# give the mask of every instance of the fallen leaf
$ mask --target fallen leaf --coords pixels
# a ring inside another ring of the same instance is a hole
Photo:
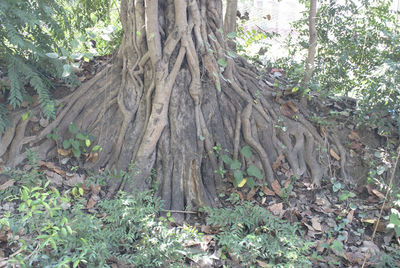
[[[247,181],[247,178],[243,178],[242,181],[236,186],[240,188],[244,186]]]
[[[347,218],[350,224],[351,223],[352,223],[354,216],[354,210],[352,210],[348,213]]]
[[[287,103],[285,103],[280,106],[280,109],[283,115],[287,117],[292,118],[294,114],[294,111],[289,107]]]
[[[44,162],[46,161],[39,160],[38,162],[38,166],[39,165],[43,167],[45,167],[51,170],[54,170],[52,169],[56,168],[54,164],[51,162]]]
[[[92,208],[96,205],[98,200],[100,199],[96,198],[99,196],[95,195],[92,195],[90,199],[88,201],[86,207],[88,209]]]
[[[341,159],[339,155],[331,148],[330,151],[330,155],[335,159],[338,161]]]
[[[282,154],[280,154],[276,160],[272,165],[272,168],[275,170],[279,167],[281,162],[284,158],[284,155]]]
[[[349,148],[355,150],[360,150],[362,147],[362,143],[358,142],[352,142],[351,144],[347,146]]]
[[[91,190],[93,194],[98,195],[100,193],[101,187],[100,185],[92,184],[90,187]]]
[[[55,172],[48,170],[45,173],[46,177],[50,182],[51,185],[54,185],[59,187],[62,186],[63,182],[63,178],[58,174]]]
[[[276,194],[266,186],[264,186],[266,185],[262,186],[262,190],[265,195],[269,196],[273,196]]]
[[[293,112],[298,113],[299,111],[296,105],[291,101],[287,101],[286,103],[289,108],[290,106],[290,108]]]
[[[315,229],[310,225],[305,222],[302,221],[303,224],[311,231],[315,231]]]
[[[311,220],[312,226],[314,229],[314,230],[318,231],[322,231],[322,227],[317,217],[313,217]]]
[[[350,131],[352,132],[348,135],[349,139],[354,140],[359,140],[361,139],[357,132],[353,131]]]
[[[6,189],[14,184],[14,180],[9,180],[7,181],[1,185],[0,186],[0,190],[2,190]]]
[[[273,267],[271,265],[265,262],[258,260],[256,260],[257,264],[261,267],[264,268],[268,268]]]
[[[373,189],[370,191],[378,197],[382,199],[386,198],[384,197],[386,196],[377,190],[375,189]]]
[[[268,207],[268,211],[269,210],[276,216],[281,215],[283,211],[283,203],[276,203],[278,204],[274,204]]]
[[[211,234],[212,232],[211,227],[208,225],[202,225],[201,228],[201,232],[208,234]]]
[[[250,190],[246,197],[247,200],[251,200],[253,198],[257,191],[256,187],[254,187],[254,188]]]
[[[65,150],[61,148],[58,148],[57,151],[59,155],[64,156],[69,156],[72,152],[72,150],[71,149]]]
[[[83,184],[85,177],[85,175],[81,174],[83,175],[77,174],[73,174],[73,175],[69,177],[67,175],[67,180],[65,180],[65,184],[71,187],[75,186],[77,184]]]
[[[281,196],[282,192],[281,191],[281,187],[278,181],[276,180],[274,180],[274,181],[271,185],[272,188],[275,193],[279,196]]]

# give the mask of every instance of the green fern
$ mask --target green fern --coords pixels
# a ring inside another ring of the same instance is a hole
[[[211,209],[213,208],[203,208],[208,215],[207,223],[220,229],[220,231],[216,236],[219,245],[227,251],[236,256],[243,264],[248,265],[256,264],[257,259],[267,262],[272,266],[287,267],[310,267],[311,264],[307,258],[308,248],[309,245],[298,236],[298,230],[296,225],[292,225],[275,217],[264,208],[249,202],[243,202],[231,209],[227,208]]]

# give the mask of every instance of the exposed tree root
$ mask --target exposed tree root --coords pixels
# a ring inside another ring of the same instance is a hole
[[[122,0],[121,17],[125,35],[120,49],[112,63],[69,96],[60,101],[63,105],[54,121],[34,135],[28,136],[28,127],[37,126],[41,115],[38,108],[32,109],[33,117],[25,121],[21,121],[21,113],[13,114],[13,124],[1,138],[0,155],[10,166],[18,165],[25,159],[24,150],[29,147],[45,159],[57,155],[56,144],[45,137],[56,128],[60,137],[58,144],[68,136],[68,127],[72,121],[82,130],[98,138],[96,142],[104,149],[96,163],[85,163],[86,167],[94,170],[113,168],[125,169],[133,162],[137,171],[135,176],[122,184],[111,182],[111,192],[120,189],[130,191],[149,187],[149,177],[154,173],[159,186],[159,193],[165,201],[165,208],[178,211],[197,206],[214,205],[222,179],[217,171],[221,166],[228,170],[218,155],[225,153],[242,162],[242,167],[256,165],[263,174],[266,182],[270,183],[279,178],[272,165],[282,153],[290,168],[290,173],[298,177],[311,177],[314,185],[319,186],[328,164],[324,139],[299,111],[293,119],[281,115],[280,107],[282,100],[274,101],[273,89],[263,82],[242,58],[238,57],[233,60],[226,56],[224,37],[220,31],[222,24],[221,18],[222,6],[221,1],[193,0],[146,1],[146,8],[143,0]],[[250,160],[242,158],[238,151],[246,144],[252,148],[254,155]],[[342,161],[345,161],[345,152],[339,141],[333,137],[333,141],[340,154]],[[228,65],[224,69],[216,62],[220,59],[225,59]],[[218,143],[224,150],[218,153],[213,149]]]

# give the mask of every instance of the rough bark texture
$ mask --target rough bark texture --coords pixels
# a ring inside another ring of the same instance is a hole
[[[224,20],[224,27],[223,29],[225,34],[230,34],[228,33],[236,32],[236,17],[238,4],[238,0],[228,0],[227,3],[225,15]],[[227,46],[234,51],[236,51],[236,43],[232,40],[227,40]]]
[[[310,81],[311,80],[314,69],[314,60],[316,51],[317,43],[316,19],[317,11],[317,0],[310,0],[309,21],[309,44],[308,53],[306,61],[306,68],[304,77],[302,81],[303,85],[307,85]]]
[[[299,112],[293,120],[281,114],[283,100],[274,99],[274,90],[258,78],[256,70],[240,57],[228,58],[226,43],[223,36],[222,1],[208,0],[121,0],[121,19],[124,30],[123,41],[111,64],[65,99],[56,119],[40,131],[38,135],[30,135],[28,126],[38,125],[40,110],[32,110],[34,116],[23,122],[20,114],[13,115],[13,126],[1,137],[0,156],[11,166],[19,165],[25,158],[24,150],[29,147],[45,159],[57,155],[56,144],[45,137],[57,127],[60,137],[66,137],[69,124],[73,121],[80,129],[94,135],[103,149],[97,162],[84,164],[95,171],[101,168],[126,169],[131,162],[135,165],[136,175],[121,185],[116,183],[111,185],[111,191],[122,189],[128,191],[147,188],[150,175],[155,171],[161,197],[165,200],[166,209],[182,210],[205,205],[214,205],[222,178],[215,171],[224,164],[212,148],[218,144],[233,158],[242,162],[242,168],[253,164],[262,171],[265,181],[270,183],[279,177],[271,165],[282,154],[289,165],[291,174],[301,177],[312,176],[313,183],[318,187],[321,177],[327,172],[328,158],[322,149],[327,147],[327,137],[322,137],[314,127]],[[254,153],[251,159],[242,158],[239,152],[244,145],[249,145]],[[344,160],[344,151],[336,149]],[[226,60],[226,65],[220,59]]]

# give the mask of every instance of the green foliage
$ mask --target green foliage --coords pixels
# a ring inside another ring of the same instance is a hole
[[[217,208],[219,209],[203,208],[208,215],[207,222],[211,225],[219,228],[219,232],[216,236],[219,245],[227,252],[237,257],[243,265],[253,265],[257,264],[256,260],[260,260],[268,263],[273,266],[284,267],[310,267],[311,264],[306,256],[308,252],[309,245],[300,237],[297,235],[298,229],[296,225],[292,225],[282,220],[275,218],[264,208],[253,204],[249,202],[238,202],[238,205],[232,209],[228,208]]]
[[[39,102],[46,117],[52,119],[55,115],[55,106],[49,94],[49,82],[48,78],[50,74],[54,76],[61,75],[53,72],[60,69],[59,62],[50,59],[44,54],[57,48],[53,41],[64,39],[64,34],[54,17],[56,13],[63,17],[65,13],[62,7],[55,1],[42,0],[38,1],[10,0],[0,1],[0,44],[0,68],[7,71],[9,83],[5,91],[9,91],[8,96],[8,100],[13,108],[19,107],[23,101],[29,99],[25,86],[29,84],[37,93]],[[4,131],[4,110],[0,115],[0,130]]]
[[[221,155],[221,159],[229,168],[233,173],[233,183],[235,187],[243,187],[243,185],[247,183],[248,186],[252,188],[255,186],[255,178],[261,180],[264,178],[260,170],[256,166],[252,165],[248,166],[246,170],[241,170],[242,163],[237,160],[233,160],[230,156],[223,154],[225,155]],[[252,155],[251,147],[247,145],[240,150],[241,155],[245,158],[249,160]]]
[[[313,78],[311,83],[300,88],[303,94],[307,94],[311,91],[321,92],[321,96],[345,95],[357,98],[357,113],[360,124],[364,122],[377,129],[380,134],[388,136],[400,130],[400,109],[399,105],[400,95],[399,87],[400,67],[400,51],[397,44],[400,34],[400,29],[395,12],[390,9],[391,0],[364,0],[360,1],[350,0],[343,3],[336,1],[324,0],[319,3],[317,22],[318,47]],[[308,13],[304,12],[304,17],[293,25],[300,36],[296,37],[289,36],[288,43],[289,57],[277,60],[272,66],[285,69],[292,88],[298,86],[304,75],[304,65],[305,53],[308,48]]]
[[[155,197],[153,191],[135,193],[131,196],[120,192],[115,199],[100,201],[96,208],[96,212],[90,213],[85,209],[86,200],[81,197],[85,194],[81,187],[74,187],[72,191],[68,190],[61,193],[54,187],[50,187],[46,179],[42,176],[37,165],[24,175],[35,180],[37,185],[33,186],[21,181],[22,185],[11,186],[12,192],[8,189],[0,191],[0,195],[4,196],[4,191],[8,191],[8,199],[18,203],[18,208],[16,212],[3,214],[0,221],[0,229],[8,227],[13,237],[9,241],[11,250],[21,250],[9,262],[18,264],[24,267],[109,267],[109,259],[115,258],[122,263],[138,267],[183,266],[186,257],[194,256],[190,250],[186,250],[183,245],[185,241],[198,239],[197,231],[193,227],[184,226],[180,228],[168,228],[168,223],[174,220],[170,217],[166,220],[157,220],[157,215],[161,209],[161,200]],[[15,170],[8,172],[23,175],[23,171]]]
[[[69,132],[73,137],[63,140],[62,145],[63,149],[68,150],[66,149],[71,149],[73,154],[76,158],[80,158],[82,154],[88,152],[88,151],[93,152],[97,151],[101,153],[102,149],[99,145],[93,145],[93,142],[97,139],[91,135],[85,132],[79,132],[78,127],[72,122],[69,126]],[[57,130],[52,131],[54,132],[47,134],[47,138],[57,141],[58,137]]]

